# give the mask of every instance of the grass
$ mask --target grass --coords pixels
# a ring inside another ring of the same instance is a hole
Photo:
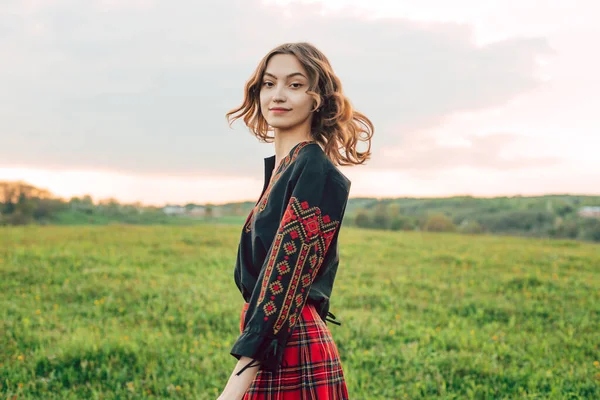
[[[329,325],[340,352],[351,399],[600,399],[600,246],[572,241],[407,232],[383,232],[346,228],[341,232],[341,262],[330,308],[343,326]],[[69,227],[0,227],[0,399],[130,399],[147,398],[216,399],[237,362],[228,352],[238,335],[242,299],[231,276],[241,227],[200,225],[187,227],[110,225]]]

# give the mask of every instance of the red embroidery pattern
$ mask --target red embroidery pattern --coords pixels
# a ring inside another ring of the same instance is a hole
[[[271,179],[265,192],[251,211],[246,220],[244,229],[246,233],[250,232],[252,228],[252,223],[255,217],[256,213],[261,212],[266,208],[270,192],[271,192],[272,188],[279,178],[289,165],[295,161],[300,150],[307,145],[315,141],[305,141],[300,143],[299,143],[293,153],[288,154],[281,162],[274,175]]]
[[[264,277],[262,282],[261,289],[257,302],[257,306],[261,304],[264,298],[269,281],[271,275],[274,267],[275,262],[277,258],[282,241],[283,235],[277,235],[274,240],[273,249],[269,257],[265,270]],[[280,289],[275,288],[278,292]]]
[[[261,304],[265,298],[268,289],[272,299],[266,304],[279,305],[279,313],[272,329],[276,335],[288,320],[288,332],[295,325],[296,317],[304,305],[308,294],[308,290],[316,275],[338,227],[340,221],[333,221],[327,216],[322,216],[320,208],[316,206],[310,207],[306,201],[300,203],[295,197],[291,197],[289,204],[285,211],[270,255],[266,267],[257,304]],[[281,281],[291,272],[291,277],[286,278],[287,285]],[[290,260],[290,256],[297,256],[296,260]],[[265,321],[272,313],[266,314]],[[293,270],[289,265],[293,262]],[[275,269],[279,275],[274,275]]]
[[[268,316],[276,312],[276,307],[273,301],[269,301],[264,307],[264,311],[267,316]]]
[[[282,306],[278,317],[273,328],[275,335],[280,331],[292,308],[294,299],[293,299],[297,288],[307,255],[309,246],[303,243],[294,271],[291,281],[288,286],[284,299],[284,302]],[[296,307],[295,311],[300,310],[300,307]],[[304,298],[301,303],[304,304]]]

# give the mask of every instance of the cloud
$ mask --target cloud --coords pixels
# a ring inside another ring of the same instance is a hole
[[[466,135],[446,139],[429,134],[416,133],[406,138],[400,147],[384,151],[385,164],[392,168],[396,168],[414,174],[425,175],[447,170],[468,168],[482,170],[512,171],[526,168],[553,167],[563,164],[564,160],[558,157],[550,156],[537,156],[519,154],[519,152],[532,153],[531,149],[536,149],[535,144],[527,143],[529,141],[526,137],[511,133],[495,133],[484,135]]]
[[[544,38],[516,38],[477,47],[470,25],[450,23],[423,23],[403,19],[359,17],[350,9],[324,14],[317,4],[290,4],[284,8],[256,1],[226,0],[207,3],[188,0],[175,3],[152,1],[22,1],[11,0],[0,5],[0,50],[4,61],[0,66],[0,77],[5,78],[0,96],[0,164],[51,168],[98,168],[142,174],[151,173],[195,174],[216,171],[234,176],[254,176],[263,166],[257,157],[271,154],[271,147],[255,145],[256,141],[239,122],[230,131],[223,115],[242,101],[242,87],[262,56],[275,45],[289,41],[310,41],[325,52],[338,73],[354,106],[372,119],[376,127],[373,152],[401,143],[405,134],[434,125],[456,111],[482,109],[501,105],[541,84],[536,76],[537,56],[551,51]]]

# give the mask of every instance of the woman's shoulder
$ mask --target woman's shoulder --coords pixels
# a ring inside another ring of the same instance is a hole
[[[350,179],[343,174],[340,170],[329,158],[319,144],[315,142],[305,146],[299,151],[296,162],[299,169],[308,170],[313,173],[323,176],[333,183],[339,184],[349,191],[351,184]]]

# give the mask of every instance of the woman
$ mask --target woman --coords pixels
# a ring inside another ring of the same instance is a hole
[[[340,325],[329,311],[329,301],[339,261],[338,250],[338,237],[348,198],[351,183],[335,166],[363,164],[370,156],[371,140],[374,129],[370,120],[352,108],[328,60],[318,49],[307,43],[289,43],[278,46],[265,56],[246,85],[243,105],[226,114],[230,125],[240,117],[261,142],[275,142],[275,155],[265,158],[265,179],[261,196],[245,222],[242,231],[234,274],[235,282],[245,301],[240,318],[240,334],[230,353],[239,360],[221,396],[223,400],[254,399],[349,399],[337,348],[325,321]],[[368,142],[368,148],[364,153],[355,149],[358,141]]]

